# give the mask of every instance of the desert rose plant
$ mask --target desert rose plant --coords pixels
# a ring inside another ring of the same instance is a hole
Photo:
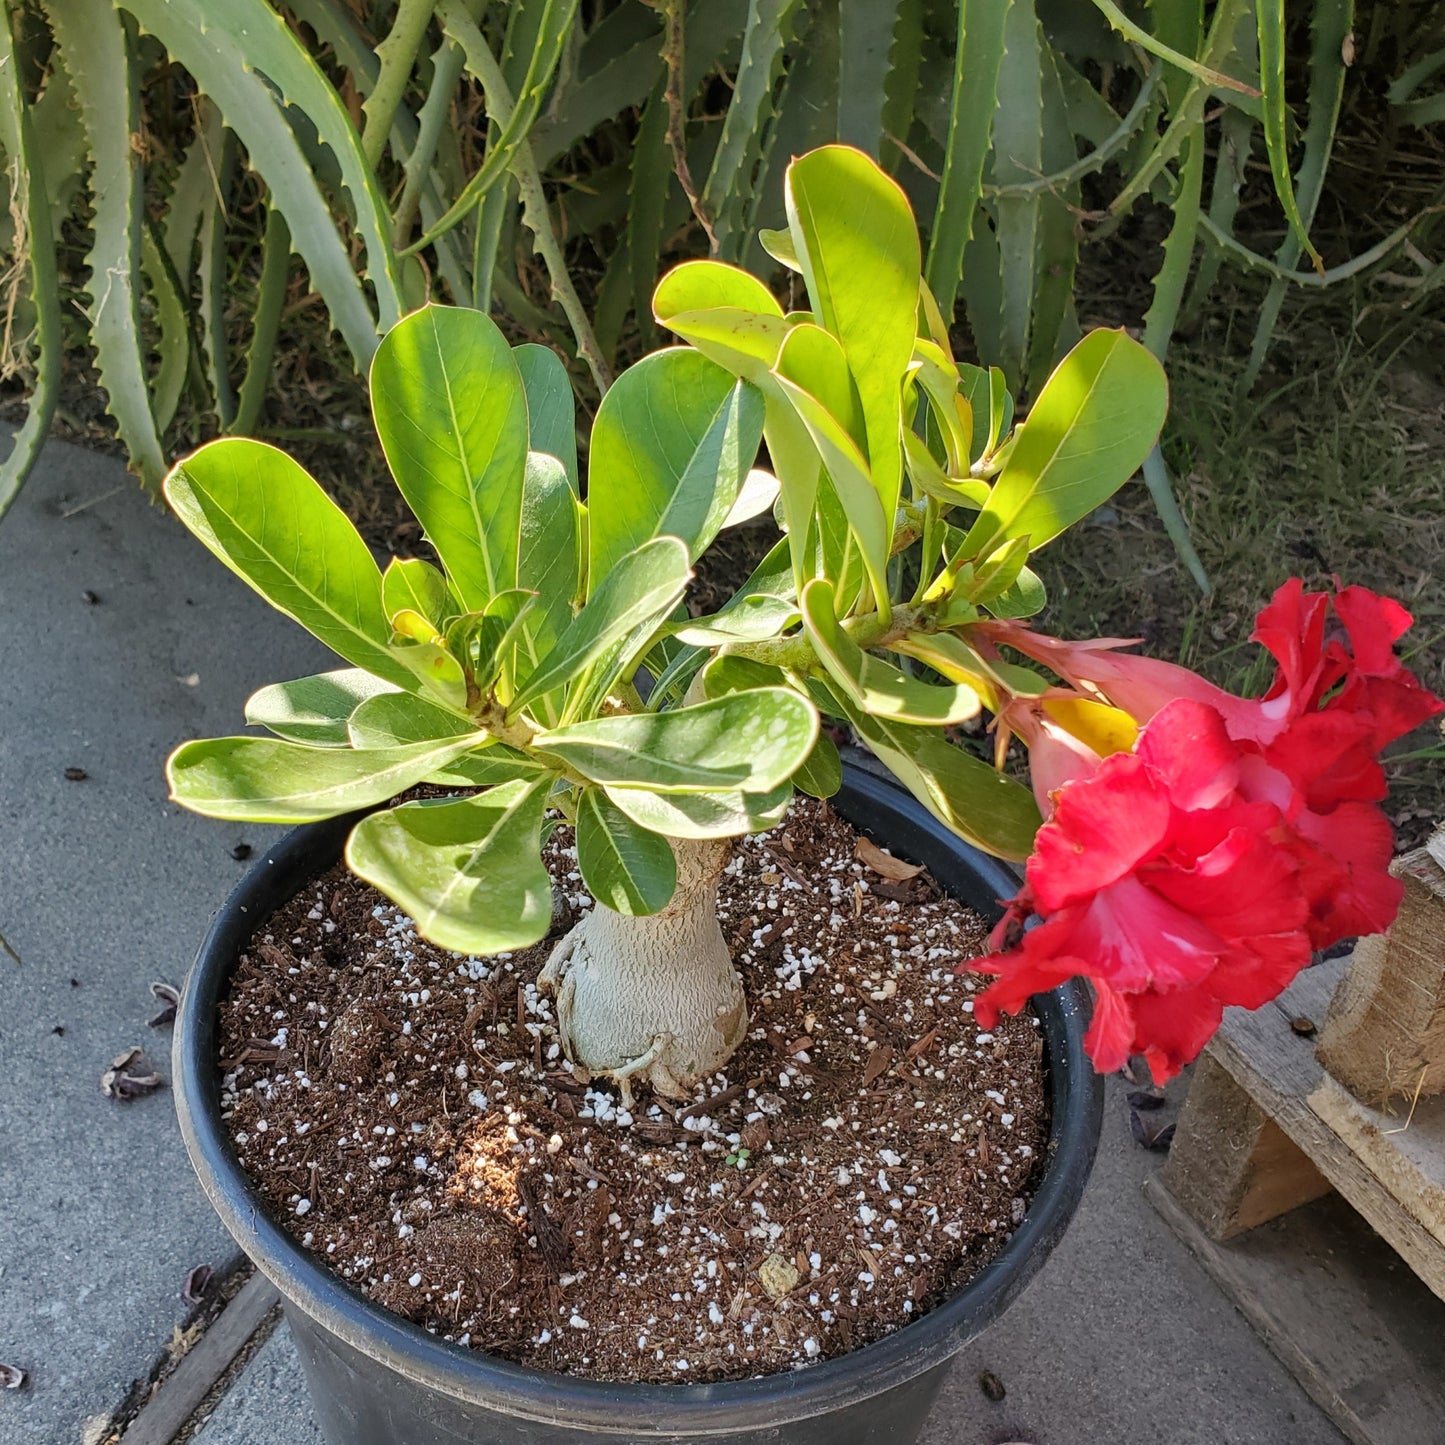
[[[568,1057],[594,1074],[680,1096],[721,1067],[748,1030],[747,1005],[715,915],[716,884],[736,837],[780,822],[796,789],[826,797],[840,785],[840,759],[819,715],[845,722],[939,820],[976,846],[1028,863],[1028,884],[1006,916],[980,1016],[1079,973],[1094,980],[1098,1003],[1089,1046],[1102,1067],[1145,1049],[1162,1077],[1199,1051],[1226,1003],[1263,1003],[1326,941],[1387,923],[1394,905],[1378,750],[1438,706],[1393,659],[1392,644],[1409,619],[1396,605],[1349,588],[1332,601],[1348,635],[1324,640],[1325,599],[1287,588],[1260,621],[1282,676],[1264,700],[1232,699],[1184,670],[1122,654],[1111,641],[1064,644],[1024,624],[1046,601],[1029,556],[1123,485],[1155,444],[1168,400],[1159,363],[1123,331],[1097,330],[1078,340],[1017,423],[1001,374],[958,363],[921,273],[917,230],[902,191],[859,151],[827,146],[792,163],[787,184],[788,229],[762,238],[778,262],[801,273],[811,310],[785,312],[761,280],[720,262],[685,263],[661,281],[656,318],[686,343],[648,355],[616,381],[595,418],[581,491],[570,386],[560,361],[538,345],[511,346],[483,313],[431,306],[404,319],[383,340],[369,376],[377,429],[394,477],[438,558],[376,564],[358,534],[314,482],[280,451],[239,438],[210,444],[174,468],[165,491],[179,517],[223,562],[352,666],[260,690],[245,717],[272,733],[184,743],[167,765],[175,800],[208,816],[292,824],[372,808],[352,829],[345,858],[439,945],[471,955],[519,949],[545,937],[554,912],[541,843],[557,819],[575,825],[580,871],[597,904],[559,941],[544,971]],[[723,528],[772,506],[785,537],[719,613],[692,619],[683,603],[692,564]],[[999,767],[955,745],[945,730],[988,714]],[[1033,791],[1000,770],[1013,737],[1030,748]],[[378,808],[419,783],[429,795]]]

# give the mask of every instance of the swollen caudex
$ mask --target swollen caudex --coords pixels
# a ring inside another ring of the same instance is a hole
[[[683,1098],[698,1081],[720,1069],[747,1032],[748,1018],[742,982],[734,966],[717,920],[717,882],[733,848],[730,840],[672,840],[679,875],[673,898],[658,914],[642,917],[627,917],[599,904],[590,910],[557,945],[538,979],[539,987],[556,995],[559,1035],[568,1058],[591,1073],[617,1081],[629,1106],[633,1082],[643,1080],[667,1097]]]

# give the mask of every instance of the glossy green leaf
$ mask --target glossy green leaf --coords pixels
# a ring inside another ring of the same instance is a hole
[[[1042,611],[1047,602],[1047,594],[1042,580],[1031,569],[1024,567],[1007,587],[985,601],[983,605],[997,618],[1025,618],[1033,616]]]
[[[817,735],[818,719],[810,703],[788,688],[772,688],[731,694],[705,703],[669,711],[597,718],[536,735],[532,747],[559,759],[593,782],[666,791],[767,793],[781,786],[808,756]]]
[[[676,887],[676,859],[668,839],[637,824],[621,811],[600,788],[585,788],[578,802],[576,829],[579,868],[586,886],[598,903],[624,914],[636,916],[656,913],[670,901]]]
[[[457,608],[443,575],[429,563],[419,558],[392,558],[382,575],[382,600],[384,612],[389,618],[406,609],[419,614],[439,629],[444,619],[456,612]]]
[[[680,536],[694,559],[716,535],[755,459],[762,430],[762,400],[712,361],[690,349],[670,348],[648,356],[624,373],[604,397],[593,430],[589,462],[589,577],[594,591],[623,556],[654,536]]]
[[[164,494],[179,517],[209,550],[276,608],[302,625],[349,662],[403,687],[415,687],[410,673],[388,651],[390,628],[381,600],[381,578],[371,553],[344,514],[298,464],[280,450],[252,440],[235,438],[211,442],[175,466],[164,483]]]
[[[561,464],[573,492],[579,493],[575,403],[571,385],[564,362],[552,348],[534,343],[526,343],[513,348],[513,355],[524,386],[528,410],[529,450],[554,456]]]
[[[385,748],[457,736],[459,720],[454,714],[423,699],[397,693],[365,699],[351,715],[347,726],[352,745],[357,748]],[[518,779],[535,779],[551,771],[537,760],[476,733],[474,749],[426,776],[424,782],[457,787],[489,786]]]
[[[1042,819],[1030,790],[953,744],[932,728],[916,727],[871,716],[840,694],[838,698],[862,740],[931,813],[963,839],[1001,858],[1022,859],[1031,853],[1034,835]]]
[[[641,826],[670,837],[702,839],[734,836],[772,828],[783,820],[794,793],[791,782],[770,793],[718,792],[658,792],[640,788],[609,786],[604,790],[619,810]]]
[[[466,676],[459,660],[448,648],[443,637],[428,620],[412,610],[402,610],[392,618],[393,637],[388,649],[390,656],[408,670],[435,699],[459,713],[465,711],[468,699]]]
[[[780,483],[776,475],[759,468],[753,468],[748,473],[734,503],[722,522],[722,529],[727,529],[741,524],[771,510],[777,502],[780,492]]]
[[[1168,386],[1158,360],[1121,330],[1099,329],[1088,334],[1056,368],[1020,429],[988,501],[968,534],[965,546],[969,556],[982,556],[1005,540],[1027,536],[1036,549],[1101,504],[1132,476],[1154,444],[1167,412]]]
[[[385,336],[373,362],[369,381],[377,431],[398,486],[440,557],[455,592],[466,608],[479,611],[493,594],[517,585],[517,540],[529,439],[527,397],[514,355],[497,326],[485,314],[464,308],[429,306],[406,317]]]
[[[757,593],[740,599],[736,605],[721,613],[695,619],[675,628],[673,635],[686,644],[702,647],[721,646],[733,641],[755,641],[780,635],[798,616],[798,606],[793,600]]]
[[[787,679],[780,668],[741,655],[722,653],[711,657],[704,666],[698,680],[704,699],[715,699],[734,693],[766,688],[779,688],[787,685]]]
[[[581,508],[561,464],[551,454],[529,452],[523,492],[517,578],[521,587],[537,594],[539,603],[519,642],[519,657],[527,658],[529,672],[572,622],[572,606],[583,588],[582,565]]]
[[[921,267],[918,233],[913,215],[902,189],[863,154],[847,146],[823,146],[798,159],[789,167],[786,193],[789,223],[815,313],[824,327],[840,340],[857,387],[866,424],[868,467],[886,516],[891,519],[898,502],[902,476],[902,382],[913,353]]]
[[[348,720],[361,702],[380,695],[407,696],[396,691],[394,685],[356,667],[269,685],[252,694],[245,706],[246,723],[264,728],[291,741],[318,746],[346,746],[349,740]],[[456,718],[452,718],[452,726],[446,736],[456,736]]]
[[[653,299],[654,314],[660,323],[668,324],[669,318],[680,314],[728,308],[783,319],[782,308],[765,284],[751,273],[736,266],[713,260],[692,260],[676,265],[658,282]]]
[[[411,803],[366,817],[353,829],[345,853],[349,868],[395,901],[414,920],[421,935],[439,946],[466,954],[483,955],[525,947],[543,938],[552,918],[552,881],[540,857],[541,830],[548,789],[547,783],[515,781],[465,799]]]
[[[794,784],[801,791],[813,797],[824,798],[832,796],[840,789],[842,782],[842,764],[838,749],[832,738],[825,732],[820,732],[812,751],[794,776]]]
[[[864,652],[839,624],[833,610],[833,598],[828,584],[819,578],[806,586],[802,600],[803,621],[814,650],[837,688],[842,690],[857,707],[874,716],[930,726],[940,726],[962,722],[978,715],[981,700],[972,688],[960,683],[934,685],[910,676],[891,664]]]
[[[587,604],[538,665],[521,683],[511,705],[516,710],[572,681],[585,671],[613,672],[631,648],[635,656],[683,596],[690,574],[686,546],[675,537],[657,537],[621,558],[601,580]]]
[[[475,747],[475,734],[444,740],[362,752],[339,748],[318,748],[270,738],[234,737],[185,742],[166,761],[172,800],[201,815],[254,822],[299,823],[322,819],[383,802]]]

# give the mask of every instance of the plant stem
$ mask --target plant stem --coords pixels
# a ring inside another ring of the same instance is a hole
[[[667,139],[673,155],[674,171],[695,217],[707,236],[711,255],[715,257],[719,254],[719,243],[713,224],[692,177],[686,151],[686,99],[683,93],[685,62],[685,0],[661,0],[660,7],[666,28],[662,55],[667,73],[665,96],[668,116]]]

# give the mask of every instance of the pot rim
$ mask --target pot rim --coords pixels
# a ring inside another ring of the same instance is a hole
[[[1079,979],[1032,999],[1044,1039],[1050,1118],[1045,1170],[1023,1221],[995,1257],[951,1298],[890,1334],[839,1357],[781,1373],[716,1383],[642,1384],[580,1378],[531,1369],[443,1339],[356,1293],[271,1219],[236,1157],[220,1112],[215,1013],[242,946],[259,924],[337,857],[357,814],[293,829],[249,870],[214,917],[185,984],[176,1022],[173,1049],[174,1090],[182,1136],[203,1189],[229,1232],[288,1302],[362,1354],[443,1395],[524,1419],[640,1438],[691,1431],[702,1435],[777,1425],[846,1407],[938,1367],[1001,1313],[1041,1267],[1073,1214],[1090,1172],[1102,1121],[1103,1085],[1082,1051],[1089,994]],[[1018,879],[1004,863],[961,842],[900,786],[846,761],[838,811],[907,856],[922,839],[938,864],[945,860],[975,885],[968,904],[986,915],[1016,890]]]

